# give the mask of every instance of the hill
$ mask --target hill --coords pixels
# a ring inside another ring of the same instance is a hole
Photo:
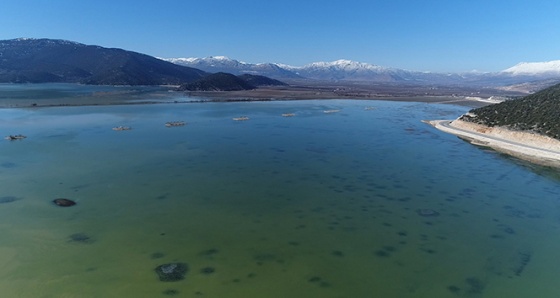
[[[194,82],[181,85],[178,90],[199,91],[234,91],[255,89],[256,87],[241,78],[236,76],[232,74],[220,72],[218,73],[212,74],[205,77]]]
[[[460,120],[484,125],[490,127],[498,126],[505,127],[512,130],[533,132],[554,138],[560,140],[560,84],[558,84],[519,99],[511,100],[497,104],[471,110],[468,114],[462,116]]]
[[[14,39],[0,41],[0,83],[39,83],[54,82],[77,83],[101,85],[178,85],[186,82],[190,82],[203,77],[206,73],[200,70],[170,63],[147,55],[115,48],[104,48],[99,46],[87,45],[69,41],[49,39]]]
[[[238,76],[238,77],[250,84],[254,86],[286,86],[287,84],[281,81],[264,76],[260,75],[243,74],[245,75],[243,75]]]

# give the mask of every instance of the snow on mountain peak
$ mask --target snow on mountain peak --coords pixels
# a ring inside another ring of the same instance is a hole
[[[193,57],[187,58],[158,58],[166,61],[178,64],[198,64],[202,63],[207,64],[213,64],[224,65],[229,64],[236,65],[240,64],[245,66],[247,63],[230,58],[226,56],[208,56],[210,57],[198,58]]]
[[[555,61],[541,62],[523,62],[516,65],[512,67],[502,71],[502,73],[508,73],[512,75],[537,75],[552,74],[556,74],[560,75],[560,60],[553,60]]]
[[[207,58],[209,59],[220,60],[225,61],[229,61],[233,60],[226,56],[211,56]]]
[[[361,62],[352,61],[352,60],[341,59],[336,61],[328,62],[315,62],[307,65],[302,68],[326,68],[350,71],[364,70],[375,71],[385,70],[389,69],[379,66]]]

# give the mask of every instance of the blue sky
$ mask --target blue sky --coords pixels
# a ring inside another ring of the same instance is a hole
[[[476,70],[483,71],[498,71],[522,62],[534,62],[560,60],[560,0],[352,0],[340,1],[286,0],[282,1],[254,0],[155,1],[96,0],[0,0],[0,40],[23,37],[64,39],[107,47],[122,48],[161,57],[201,57],[221,55],[251,63],[276,62],[300,66],[311,62],[347,59],[390,67],[424,71],[453,72]]]

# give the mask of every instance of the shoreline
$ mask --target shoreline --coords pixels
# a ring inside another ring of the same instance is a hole
[[[560,141],[544,136],[532,133],[515,131],[497,127],[489,127],[456,119],[457,120],[428,120],[424,122],[433,126],[437,129],[454,135],[474,145],[491,148],[496,151],[530,162],[543,166],[560,168]]]
[[[521,95],[517,93],[499,91],[494,89],[484,89],[455,86],[440,87],[406,84],[375,84],[364,82],[334,82],[297,80],[286,86],[262,86],[256,89],[233,91],[179,91],[173,86],[128,86],[84,85],[68,83],[22,84],[0,84],[0,108],[30,108],[76,106],[124,105],[143,104],[166,104],[200,102],[238,102],[263,101],[318,100],[340,99],[397,101],[452,104],[466,106],[474,108],[484,106],[494,102],[487,99],[497,98],[501,99]],[[32,93],[25,93],[28,88]]]
[[[178,92],[171,95],[167,98],[156,96],[143,99],[135,98],[126,98],[109,93],[103,96],[83,96],[59,98],[27,99],[0,99],[0,109],[27,108],[70,107],[93,106],[130,105],[163,104],[178,104],[224,102],[253,102],[276,101],[321,100],[357,100],[376,101],[380,100],[387,101],[415,102],[441,104],[452,104],[471,107],[482,107],[490,103],[461,96],[437,95],[394,95],[340,94],[325,92],[315,92],[307,91],[299,92],[264,89],[258,89],[253,92],[248,91],[236,92],[238,91],[193,92],[186,93]]]

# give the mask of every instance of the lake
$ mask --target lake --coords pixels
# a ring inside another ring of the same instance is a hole
[[[425,119],[454,119],[470,109],[462,106],[405,102],[345,100],[277,101],[273,102],[149,104],[144,105],[0,109],[0,134],[25,134],[27,139],[0,142],[0,290],[5,297],[403,297],[558,297],[560,268],[555,262],[560,250],[560,176],[557,170],[534,166],[467,143],[421,122]],[[159,265],[186,263],[187,273],[180,281],[160,281],[155,270]],[[74,207],[60,207],[51,202],[57,198],[68,198],[78,202]],[[186,126],[165,127],[167,121],[186,121]],[[131,131],[113,131],[112,126],[131,126]],[[249,116],[249,121],[232,121],[238,116]],[[282,113],[295,113],[294,117],[281,117]],[[327,110],[341,110],[335,113],[323,113]]]

